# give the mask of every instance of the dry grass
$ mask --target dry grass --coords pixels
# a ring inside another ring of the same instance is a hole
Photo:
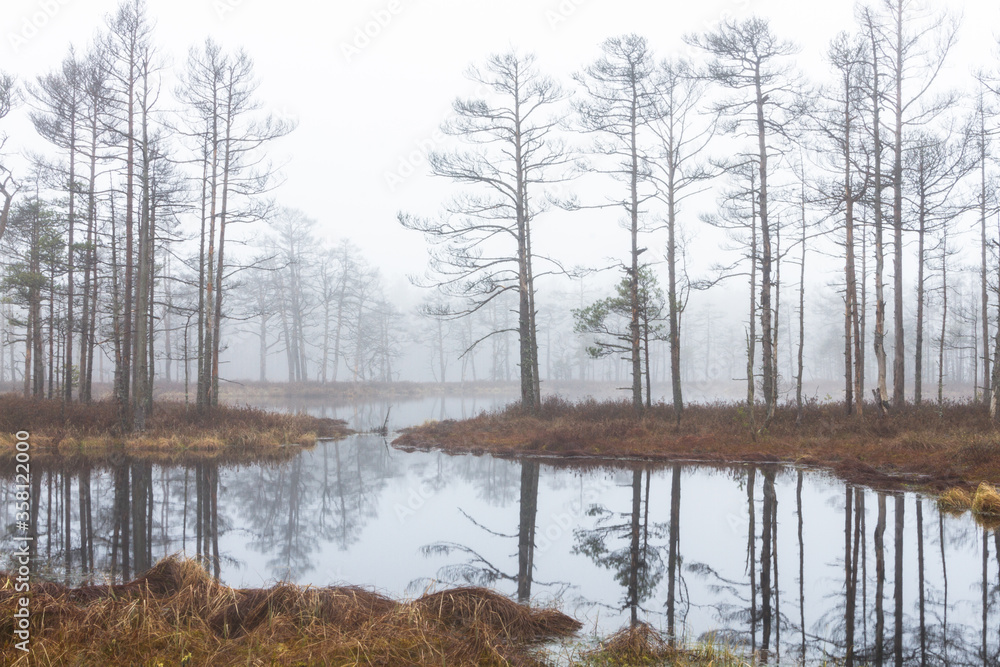
[[[10,458],[14,451],[14,433],[22,430],[30,432],[34,460],[42,460],[48,455],[63,458],[87,458],[119,452],[151,459],[220,459],[249,457],[290,445],[313,446],[318,437],[340,437],[348,433],[344,421],[317,418],[302,414],[273,413],[249,407],[219,406],[204,414],[182,403],[162,401],[156,403],[142,433],[122,433],[116,405],[108,400],[89,404],[63,403],[58,400],[27,399],[17,394],[2,394],[0,400],[0,459]]]
[[[637,458],[649,461],[744,462],[784,462],[823,466],[851,481],[888,488],[918,486],[938,491],[988,480],[1000,483],[1000,437],[982,406],[962,403],[948,404],[940,414],[936,405],[907,406],[880,420],[872,406],[863,417],[845,414],[843,405],[809,405],[798,425],[794,407],[780,407],[768,429],[750,433],[750,416],[745,405],[721,404],[688,406],[678,428],[671,406],[659,404],[637,415],[627,401],[569,403],[558,398],[546,400],[539,415],[528,414],[516,406],[463,421],[433,422],[406,430],[394,443],[398,447],[419,449],[436,448],[504,456],[537,455],[554,461],[573,459]],[[755,424],[763,423],[763,410],[758,408]]]
[[[516,604],[488,589],[466,588],[426,595],[412,602],[401,603],[364,589],[349,587],[306,588],[283,584],[267,589],[233,590],[212,580],[196,562],[171,557],[157,564],[148,574],[128,584],[70,589],[53,583],[35,584],[32,591],[32,644],[30,657],[16,650],[10,640],[15,599],[9,576],[0,574],[0,631],[7,639],[0,643],[0,656],[6,665],[91,664],[122,665],[188,664],[193,665],[493,665],[532,666],[540,664],[532,649],[542,640],[574,634],[580,623],[554,610],[536,610]]]
[[[959,487],[954,487],[941,494],[938,499],[938,505],[943,511],[955,514],[962,514],[972,508],[973,497],[966,489]]]
[[[572,664],[590,667],[618,667],[648,665],[656,665],[676,667],[742,667],[751,664],[742,657],[728,648],[716,645],[711,638],[687,648],[676,648],[661,634],[645,623],[638,623],[633,626],[626,626],[600,643],[598,647],[585,652]]]
[[[987,515],[1000,516],[1000,494],[995,487],[988,483],[982,482],[978,487],[972,500],[971,507],[974,513]]]
[[[585,660],[592,663],[611,665],[637,665],[658,663],[677,658],[677,651],[673,649],[662,635],[645,623],[638,623],[635,625],[627,626],[601,642],[600,646],[584,656]]]

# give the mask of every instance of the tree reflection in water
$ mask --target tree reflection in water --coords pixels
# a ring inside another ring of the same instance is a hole
[[[588,507],[587,514],[597,519],[593,528],[581,528],[574,531],[575,540],[574,553],[582,554],[601,567],[612,571],[615,581],[625,589],[623,609],[629,609],[631,626],[635,626],[642,603],[649,599],[659,584],[668,565],[663,560],[663,546],[654,543],[667,536],[667,523],[651,523],[649,503],[650,470],[634,469],[631,474],[631,510],[627,512],[615,511],[605,505],[595,504]],[[643,477],[645,477],[645,495],[643,491]]]
[[[996,528],[942,515],[934,504],[914,494],[869,490],[812,473],[771,466],[714,469],[671,465],[663,469],[559,469],[531,460],[512,462],[485,456],[449,456],[439,452],[408,454],[390,449],[381,438],[357,436],[297,454],[284,463],[227,467],[206,461],[185,466],[163,466],[119,455],[100,462],[32,466],[29,522],[36,573],[63,581],[130,579],[165,555],[183,551],[235,586],[244,572],[325,585],[343,560],[354,568],[349,583],[367,585],[393,567],[403,583],[385,592],[406,595],[406,583],[488,584],[525,601],[575,588],[573,614],[597,617],[603,634],[643,621],[681,642],[712,633],[718,643],[737,643],[771,662],[832,659],[844,665],[1000,665],[1000,536]],[[425,504],[411,524],[402,524],[391,503],[418,486]],[[6,544],[10,546],[14,484],[0,483],[6,505]],[[439,562],[408,558],[421,547]],[[377,563],[370,554],[391,554]]]

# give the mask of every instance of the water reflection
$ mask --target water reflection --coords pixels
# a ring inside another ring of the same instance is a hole
[[[770,466],[717,469],[674,465],[664,468],[560,469],[531,460],[505,461],[490,457],[398,452],[377,437],[359,436],[321,445],[284,463],[238,467],[205,462],[171,468],[121,457],[102,465],[36,469],[31,481],[30,523],[39,570],[68,583],[90,578],[130,579],[167,554],[182,552],[202,560],[213,573],[232,586],[256,586],[277,579],[321,585],[343,582],[374,586],[396,597],[450,584],[489,584],[518,599],[542,603],[554,601],[602,634],[642,620],[677,638],[693,639],[713,634],[718,642],[737,643],[770,663],[818,662],[830,658],[847,665],[1000,665],[1000,533],[940,513],[934,503],[911,493],[889,493],[850,485],[814,472]],[[5,552],[12,553],[14,490],[10,479],[3,481]]]

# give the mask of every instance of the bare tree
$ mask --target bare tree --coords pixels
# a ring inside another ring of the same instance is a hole
[[[756,157],[759,176],[758,217],[760,222],[761,258],[760,308],[763,376],[763,391],[767,408],[766,425],[774,415],[776,383],[774,360],[774,330],[772,296],[775,287],[772,272],[772,264],[776,256],[772,244],[773,223],[769,216],[769,160],[776,149],[774,141],[784,136],[791,124],[801,113],[796,77],[787,60],[796,52],[796,46],[773,35],[768,21],[758,17],[741,20],[726,19],[716,31],[686,37],[688,42],[707,51],[712,58],[705,75],[732,93],[731,97],[717,104],[715,109],[730,120],[726,129],[741,136],[756,139]]]
[[[884,224],[883,191],[887,182],[883,167],[884,143],[882,135],[881,107],[884,94],[881,62],[877,55],[879,48],[879,20],[871,8],[865,7],[859,10],[859,20],[862,25],[862,31],[870,46],[869,54],[871,67],[870,76],[866,78],[866,92],[870,102],[871,115],[867,128],[872,140],[871,178],[872,182],[872,204],[874,221],[875,285],[875,317],[874,348],[877,366],[877,388],[873,393],[880,416],[884,416],[888,407],[887,372],[887,362],[885,348],[884,248]]]
[[[660,195],[667,207],[665,222],[668,234],[666,258],[668,271],[667,294],[671,383],[674,412],[679,423],[683,409],[681,377],[681,334],[680,320],[688,292],[678,279],[679,228],[678,215],[683,201],[707,188],[706,182],[715,175],[713,170],[706,168],[705,162],[695,162],[707,146],[714,134],[715,123],[707,122],[697,123],[697,110],[706,88],[705,81],[697,77],[687,61],[664,60],[658,67],[654,98],[660,109],[653,116],[652,128],[660,140],[662,150],[655,162]]]
[[[914,403],[922,402],[924,326],[926,296],[925,275],[927,260],[926,238],[929,233],[949,225],[966,207],[956,201],[955,192],[960,181],[973,169],[974,165],[968,154],[970,139],[967,135],[957,138],[943,137],[927,132],[919,132],[909,139],[903,175],[906,181],[907,191],[913,193],[907,204],[915,219],[918,244],[917,255],[917,304],[914,371]],[[942,269],[946,284],[946,269]]]
[[[712,268],[718,277],[708,282],[709,286],[736,276],[748,275],[749,291],[748,315],[746,337],[746,378],[747,386],[746,401],[751,424],[751,432],[756,432],[754,408],[756,392],[755,378],[757,331],[757,287],[759,259],[758,213],[759,191],[758,184],[759,170],[752,155],[745,162],[727,165],[727,173],[735,185],[721,194],[718,213],[703,215],[702,219],[705,223],[724,230],[741,254],[740,260],[732,266],[717,264]],[[736,269],[743,262],[749,262],[748,272],[741,272]]]
[[[68,227],[67,250],[67,283],[65,341],[65,362],[63,366],[62,389],[60,394],[64,400],[72,400],[72,359],[74,322],[74,262],[76,250],[74,237],[76,217],[77,187],[77,157],[80,147],[84,110],[84,69],[83,64],[72,48],[57,70],[38,78],[37,85],[29,88],[36,108],[30,115],[36,132],[59,148],[65,151],[68,164],[65,172],[60,164],[60,181],[67,193],[67,217]]]
[[[837,84],[826,94],[818,129],[820,133],[835,149],[836,160],[831,166],[831,171],[840,171],[843,176],[824,188],[827,200],[838,212],[842,208],[844,217],[845,281],[845,405],[849,414],[853,409],[860,416],[863,412],[864,398],[863,393],[864,371],[861,327],[862,311],[859,298],[856,251],[856,206],[863,201],[868,192],[867,164],[858,165],[858,161],[866,159],[864,148],[859,142],[861,116],[866,110],[863,84],[870,73],[867,63],[867,45],[862,37],[853,38],[846,33],[842,33],[833,40],[828,53],[828,59],[836,72]]]
[[[96,341],[97,318],[99,298],[98,261],[98,164],[106,161],[110,136],[107,116],[109,108],[108,73],[104,66],[103,41],[98,39],[84,59],[83,92],[85,106],[83,123],[85,135],[82,142],[81,153],[89,165],[86,186],[86,233],[83,248],[83,288],[80,323],[80,346],[79,401],[90,402],[92,396],[93,364]]]
[[[152,55],[152,26],[148,17],[144,0],[125,0],[109,20],[108,33],[103,51],[105,58],[104,66],[109,76],[109,96],[115,132],[119,140],[124,143],[125,190],[124,215],[125,236],[124,265],[120,326],[116,326],[115,399],[118,405],[121,425],[126,431],[135,428],[132,384],[135,323],[136,274],[134,260],[136,253],[134,245],[136,198],[137,145],[140,139],[136,125],[143,122],[137,109],[143,76],[143,60],[149,61]]]
[[[989,287],[987,257],[989,242],[987,236],[987,213],[996,207],[996,193],[995,176],[990,167],[992,138],[998,129],[991,123],[995,113],[987,102],[986,93],[990,87],[986,77],[982,72],[977,75],[979,85],[976,94],[976,104],[971,126],[975,165],[979,173],[979,189],[978,196],[980,231],[980,318],[982,335],[982,375],[981,386],[983,403],[988,406],[992,405],[991,358],[989,346]]]
[[[584,88],[587,96],[576,105],[582,128],[598,135],[593,152],[608,158],[607,163],[598,165],[596,169],[626,183],[628,188],[626,196],[616,199],[603,206],[624,208],[631,242],[629,260],[625,268],[629,283],[630,323],[630,348],[629,355],[632,377],[632,405],[637,412],[643,410],[640,299],[639,277],[640,265],[639,256],[647,249],[639,247],[639,232],[644,226],[645,205],[657,195],[656,186],[652,173],[654,158],[650,142],[643,137],[662,109],[656,96],[657,74],[654,58],[645,39],[634,34],[608,39],[602,45],[603,56],[575,77]]]
[[[434,152],[430,157],[432,173],[469,187],[447,205],[443,220],[429,220],[401,213],[398,220],[406,228],[422,232],[432,245],[427,286],[436,286],[447,295],[463,299],[467,305],[463,309],[441,314],[449,318],[472,314],[507,292],[518,293],[518,331],[520,354],[521,405],[535,411],[541,403],[534,301],[535,260],[545,258],[532,248],[531,226],[536,216],[545,209],[542,190],[562,176],[552,173],[568,161],[561,144],[553,135],[560,119],[553,108],[565,98],[557,83],[537,70],[534,56],[511,52],[490,56],[483,67],[470,67],[468,77],[485,88],[486,96],[475,99],[457,99],[453,105],[455,116],[443,126],[444,131],[466,143],[470,148],[451,152]],[[470,345],[503,332],[493,331]]]
[[[227,264],[225,257],[227,225],[261,220],[267,213],[271,204],[260,196],[267,192],[274,175],[272,167],[265,163],[261,154],[267,144],[291,131],[294,125],[277,119],[271,114],[259,115],[260,104],[255,97],[257,85],[252,59],[242,50],[229,54],[211,40],[207,40],[202,50],[191,50],[183,83],[178,93],[189,109],[188,134],[196,143],[202,169],[201,184],[202,256],[199,263],[199,280],[203,294],[200,300],[198,406],[203,411],[217,404],[219,389],[219,361],[224,289]]]
[[[940,99],[927,104],[926,99],[943,67],[948,53],[956,40],[958,23],[942,15],[931,15],[914,0],[879,0],[880,14],[865,9],[863,17],[866,30],[872,42],[872,61],[880,61],[878,68],[888,73],[893,86],[883,89],[875,105],[886,104],[893,123],[891,132],[893,163],[889,181],[893,197],[892,210],[894,282],[894,324],[893,405],[901,405],[905,400],[905,361],[903,307],[903,201],[904,179],[903,168],[905,135],[909,129],[925,125],[952,104],[952,98]]]
[[[12,202],[17,190],[17,185],[14,180],[12,172],[0,160],[0,194],[3,200],[0,204],[0,239],[2,239],[7,225]],[[7,116],[17,101],[17,95],[15,79],[0,70],[0,120]],[[4,159],[2,151],[7,139],[6,134],[0,134],[0,159]]]

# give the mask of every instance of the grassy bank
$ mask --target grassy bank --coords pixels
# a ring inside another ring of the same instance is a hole
[[[756,415],[757,431],[753,431],[745,404],[689,405],[678,428],[670,406],[656,405],[637,416],[627,401],[568,403],[558,398],[546,400],[539,415],[528,414],[516,406],[463,421],[433,422],[405,430],[393,445],[403,448],[438,448],[455,452],[489,453],[501,456],[533,455],[556,460],[588,460],[632,458],[653,461],[796,463],[826,467],[849,481],[887,488],[918,487],[939,492],[955,487],[974,492],[981,482],[1000,482],[1000,436],[981,405],[948,404],[940,413],[936,406],[907,406],[880,420],[873,410],[861,418],[845,414],[842,405],[812,405],[806,408],[801,424],[796,424],[795,408],[780,407],[768,429],[759,430],[763,414]]]
[[[633,626],[628,626],[599,642],[597,647],[583,651],[570,657],[568,662],[575,667],[621,667],[644,666],[680,667],[748,667],[752,664],[745,656],[725,646],[717,645],[710,639],[690,647],[678,648],[671,644],[666,637],[647,624],[640,622]]]
[[[58,400],[27,399],[17,394],[0,394],[0,457],[13,456],[16,432],[29,431],[33,460],[40,461],[48,457],[101,457],[115,452],[152,459],[175,459],[179,457],[222,459],[266,455],[289,445],[311,446],[321,437],[342,437],[349,432],[342,421],[297,414],[272,413],[257,409],[220,406],[205,414],[199,414],[193,407],[171,401],[158,401],[146,421],[146,429],[140,433],[122,433],[115,404],[107,400],[90,404],[64,403]]]
[[[35,583],[31,589],[31,657],[14,648],[13,621],[16,602],[12,576],[0,575],[0,655],[5,665],[93,664],[114,665],[486,665],[532,666],[542,664],[534,651],[542,641],[575,633],[581,624],[556,610],[523,607],[496,593],[481,588],[462,588],[427,594],[410,602],[398,602],[370,591],[353,587],[303,587],[281,584],[265,589],[232,589],[217,583],[195,561],[167,558],[138,580],[119,586],[94,586],[72,589],[54,583]]]

